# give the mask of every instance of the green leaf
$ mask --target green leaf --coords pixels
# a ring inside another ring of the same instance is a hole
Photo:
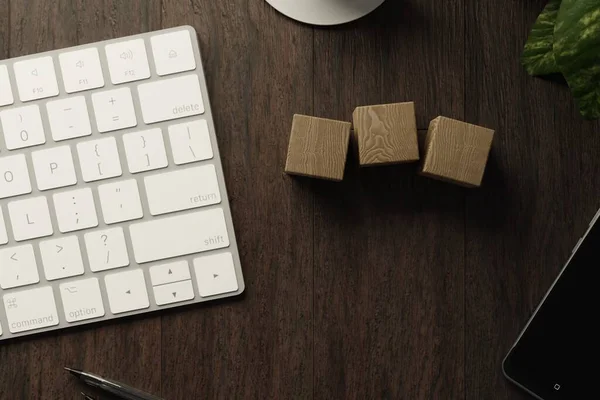
[[[556,20],[553,49],[555,58],[561,72],[565,78],[578,105],[580,112],[585,118],[592,119],[600,118],[600,0],[563,0]]]
[[[523,52],[522,59],[522,64],[531,76],[546,75],[560,72],[554,57],[553,48],[555,25],[562,0],[551,0],[541,13],[533,26]]]

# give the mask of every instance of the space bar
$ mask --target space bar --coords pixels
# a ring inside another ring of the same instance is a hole
[[[130,232],[135,259],[138,264],[208,251],[229,246],[229,239],[224,214],[221,208],[214,209],[185,214],[130,225]]]

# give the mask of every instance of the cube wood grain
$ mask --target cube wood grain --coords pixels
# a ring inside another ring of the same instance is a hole
[[[350,135],[351,123],[296,114],[293,118],[286,163],[285,172],[292,175],[298,175],[337,181],[341,181],[344,175]]]
[[[419,151],[414,102],[400,103],[357,107],[353,114],[354,133],[358,148],[360,166],[372,166],[419,161]]]
[[[480,187],[494,136],[494,130],[441,116],[431,121],[425,141],[425,155],[421,170],[421,174],[429,177],[446,181],[469,187]]]

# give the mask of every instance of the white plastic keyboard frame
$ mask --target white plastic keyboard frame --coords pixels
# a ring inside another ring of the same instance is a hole
[[[23,195],[0,200],[9,237],[9,243],[0,247],[0,249],[26,244],[33,244],[40,278],[40,283],[0,291],[0,295],[46,286],[52,286],[60,321],[58,325],[15,334],[10,332],[3,303],[0,303],[0,322],[2,329],[0,341],[13,338],[84,325],[100,323],[105,321],[239,295],[244,291],[245,287],[221,161],[196,30],[190,26],[181,26],[155,31],[10,59],[0,60],[0,64],[8,67],[14,100],[12,105],[0,107],[0,111],[31,104],[39,104],[42,115],[47,144],[11,151],[6,150],[4,135],[0,134],[0,157],[17,154],[26,154],[33,190],[31,194]],[[223,208],[230,244],[227,248],[138,265],[135,260],[127,227],[132,224],[206,210],[214,208]],[[65,234],[59,232],[52,204],[50,208],[54,232],[53,236],[17,243],[14,239],[8,216],[7,203],[41,195],[51,199],[52,194],[76,189],[92,187],[99,221],[98,227]],[[220,204],[172,213],[155,217],[151,216],[145,196],[144,177],[151,175],[201,166],[214,163],[222,200]],[[191,74],[198,75],[205,110],[204,114],[146,125],[143,120],[137,89],[138,85]],[[31,158],[31,152],[70,144],[72,149],[78,181],[77,185],[42,192],[38,190]],[[104,224],[97,189],[98,185],[136,178],[139,187],[144,214],[144,219],[109,225]],[[87,183],[82,178],[75,144],[111,136],[117,139],[123,174],[119,177]],[[167,168],[134,174],[129,173],[122,138],[124,134],[158,127],[162,129],[169,164]],[[93,273],[90,269],[83,235],[89,231],[105,229],[119,226],[124,228],[130,261],[130,266]],[[92,135],[58,142],[53,141],[45,106],[47,102],[75,96],[85,96],[92,129]],[[78,235],[85,267],[84,275],[50,281],[46,281],[39,249],[39,242],[69,235]],[[138,126],[107,133],[98,133],[91,97],[92,93],[114,89],[129,87],[132,93]],[[69,94],[65,90],[58,55],[65,52],[84,49],[96,46],[100,57],[105,84],[100,88]],[[58,96],[22,103],[19,97],[13,66],[15,62],[42,57],[49,56],[53,58],[59,90]],[[196,63],[196,70],[161,76],[156,73],[150,38],[156,35],[182,30],[189,30]],[[213,159],[178,166],[174,163],[168,133],[168,126],[192,121],[204,118],[208,123],[213,154]],[[132,82],[112,85],[104,46],[137,38],[144,39],[151,74],[150,78]],[[187,259],[189,266],[195,295],[195,299],[162,306],[156,306],[149,270],[150,266]],[[140,267],[144,272],[150,304],[149,308],[117,314],[111,314],[104,281],[104,275],[128,271]],[[105,309],[104,317],[69,323],[65,319],[59,285],[63,283],[93,277],[98,277]],[[195,258],[221,252],[232,252],[238,284],[238,291],[203,298],[199,294],[193,262]]]

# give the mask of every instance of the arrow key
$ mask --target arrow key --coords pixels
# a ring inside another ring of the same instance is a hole
[[[187,280],[191,279],[188,262],[184,260],[185,261],[179,261],[166,264],[156,265],[149,268],[152,284],[155,286]]]
[[[203,297],[208,297],[238,291],[239,287],[236,275],[233,257],[229,251],[224,253],[216,254],[201,257],[194,259],[194,265],[199,293]]]
[[[156,304],[160,306],[194,299],[194,292],[191,280],[187,280],[178,282],[156,286],[153,288]]]
[[[106,290],[109,302],[111,313],[116,314],[150,307],[149,300],[143,271],[140,268],[123,272],[106,275],[105,278]]]
[[[23,246],[8,248],[0,250],[0,281],[1,289],[7,289],[36,283],[40,282],[34,253],[32,245],[28,244]]]

